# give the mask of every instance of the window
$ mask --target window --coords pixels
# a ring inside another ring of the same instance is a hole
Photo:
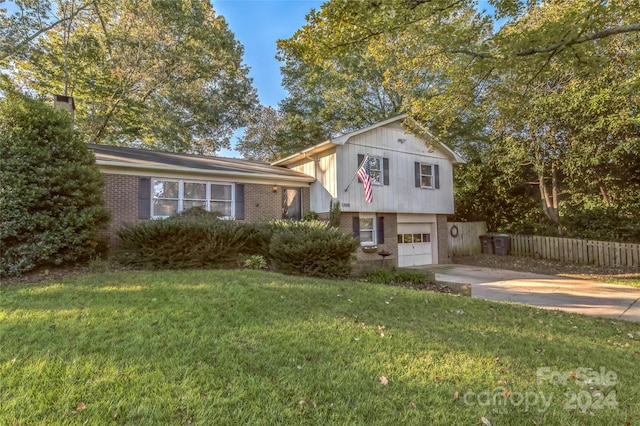
[[[440,188],[439,170],[439,165],[426,163],[415,162],[415,187],[419,188],[438,189]]]
[[[431,242],[430,235],[429,233],[415,233],[413,234],[397,234],[397,240],[398,244],[404,244],[427,243]]]
[[[153,185],[153,194],[152,217],[166,217],[178,211],[179,211],[179,181],[154,180]]]
[[[389,158],[378,157],[374,156],[368,156],[369,174],[373,185],[390,185]],[[357,154],[357,167],[360,167],[364,161],[365,155],[363,154]],[[358,182],[361,182],[360,178],[358,178]]]
[[[361,216],[359,219],[359,233],[360,241],[362,246],[371,246],[376,245],[376,224],[375,217],[371,216]]]
[[[433,169],[432,165],[428,164],[420,163],[420,186],[424,188],[433,188]]]
[[[375,185],[383,185],[384,180],[383,173],[383,165],[382,158],[378,157],[371,157],[370,155],[369,160],[370,171],[371,183]]]
[[[233,201],[233,185],[230,183],[219,183],[177,180],[166,180],[154,179],[152,187],[153,191],[151,210],[151,217],[156,218],[163,218],[182,211],[195,207],[201,207],[208,211],[215,211],[220,212],[223,218],[232,218],[234,214]]]
[[[299,220],[302,218],[301,211],[301,201],[300,190],[296,188],[283,188],[283,212],[282,219],[288,219]]]

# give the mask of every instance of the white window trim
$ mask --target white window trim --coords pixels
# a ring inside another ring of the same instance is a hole
[[[379,167],[379,178],[380,176],[379,182],[377,182],[372,179],[371,180],[371,184],[374,185],[379,186],[383,186],[384,184],[384,165],[383,161],[384,161],[383,157],[375,156],[369,156],[369,157],[367,161],[369,161],[370,171],[372,163],[371,160],[378,160]]]
[[[431,163],[420,162],[420,188],[429,189],[434,189],[434,182],[435,178],[434,173],[434,165],[435,164]],[[422,183],[422,177],[424,176],[430,176],[431,178],[431,185],[429,186],[423,186]],[[430,166],[431,168],[431,174],[427,175],[422,173],[422,167],[423,165]]]
[[[376,215],[366,214],[361,214],[360,216],[359,214],[359,219],[372,219],[372,240],[370,243],[369,241],[365,242],[361,241],[361,246],[365,247],[376,246],[377,244],[377,224]],[[360,228],[359,230],[360,234],[364,228]],[[368,231],[370,229],[364,229]]]
[[[231,203],[230,216],[221,216],[221,219],[232,220],[235,218],[235,210],[236,188],[235,183],[229,182],[192,180],[188,179],[159,178],[151,178],[152,194],[150,198],[150,205],[151,219],[164,219],[170,216],[154,215],[154,206],[155,194],[152,192],[156,181],[174,182],[178,182],[178,208],[177,212],[182,212],[184,209],[184,183],[198,183],[206,185],[206,195],[205,208],[207,211],[211,211],[211,202],[220,201],[229,202]],[[211,197],[211,185],[226,185],[231,187],[231,200],[213,200]]]

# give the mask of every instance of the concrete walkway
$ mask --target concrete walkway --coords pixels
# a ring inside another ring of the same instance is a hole
[[[516,302],[548,309],[557,309],[575,313],[640,322],[640,289],[636,288],[584,280],[537,274],[454,264],[432,266],[428,268],[436,273],[436,280],[470,284],[472,297],[498,301]]]

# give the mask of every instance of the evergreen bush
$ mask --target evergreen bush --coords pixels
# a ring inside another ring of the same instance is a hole
[[[121,243],[116,257],[118,261],[126,265],[159,269],[178,269],[235,266],[239,257],[247,253],[248,240],[247,233],[244,229],[233,222],[203,216],[201,217],[184,217],[179,220],[171,219],[147,221],[122,227],[117,233]]]
[[[351,236],[341,233],[324,222],[317,221],[299,222],[275,221],[273,225],[275,229],[271,240],[269,254],[277,270],[283,273],[305,275],[321,277],[348,277],[351,272],[351,263],[352,255],[359,245],[359,241]]]
[[[40,266],[59,265],[66,262],[85,260],[95,255],[100,242],[97,232],[109,219],[102,198],[103,182],[93,154],[72,128],[68,112],[56,110],[43,102],[6,89],[5,96],[0,99],[0,175],[0,276],[19,275]]]

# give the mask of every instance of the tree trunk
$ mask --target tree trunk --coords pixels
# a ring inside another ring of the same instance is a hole
[[[538,175],[540,196],[542,209],[546,217],[557,227],[559,235],[561,235],[561,228],[559,219],[558,204],[558,198],[557,177],[555,167],[552,166],[551,188],[549,188],[546,182],[544,171],[539,171]]]

